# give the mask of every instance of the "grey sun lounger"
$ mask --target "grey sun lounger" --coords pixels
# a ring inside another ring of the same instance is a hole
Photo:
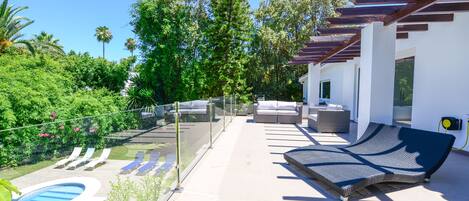
[[[136,154],[134,161],[133,161],[124,167],[120,169],[122,174],[126,174],[131,172],[140,166],[144,159],[144,152],[142,151],[138,151]]]
[[[165,173],[172,169],[176,161],[176,157],[175,154],[169,154],[167,155],[166,156],[165,163],[160,166],[160,167],[156,169],[156,173],[155,174],[157,175],[163,173]]]
[[[160,154],[156,151],[152,151],[150,154],[150,160],[148,162],[138,169],[137,174],[138,175],[144,175],[156,167],[156,165],[158,162]]]
[[[455,137],[451,135],[432,132],[408,128],[404,128],[373,123],[370,124],[363,136],[355,143],[349,146],[341,148],[329,146],[315,145],[300,148],[292,150],[283,155],[289,164],[299,169],[308,176],[316,179],[324,183],[339,193],[342,199],[345,200],[355,191],[374,184],[385,182],[419,183],[420,182],[428,181],[433,173],[443,164],[451,150]]]

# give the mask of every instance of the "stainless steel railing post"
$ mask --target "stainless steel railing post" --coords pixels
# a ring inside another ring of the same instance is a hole
[[[226,103],[225,96],[223,96],[223,132],[225,131],[226,127],[226,117],[225,119],[226,115]]]
[[[174,103],[175,107],[175,114],[174,112],[175,120],[176,139],[176,168],[177,180],[177,184],[176,188],[177,190],[181,188],[181,151],[180,132],[179,117],[180,119],[179,108],[179,102],[176,102]]]
[[[213,146],[213,136],[212,121],[213,115],[212,117],[213,110],[213,106],[212,99],[210,96],[209,101],[209,126],[210,140],[210,144],[209,148],[212,148]]]

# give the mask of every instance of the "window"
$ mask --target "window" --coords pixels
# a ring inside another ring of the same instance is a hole
[[[396,61],[395,83],[394,86],[394,106],[412,106],[413,88],[414,66],[414,56],[409,58],[401,59]]]
[[[320,93],[320,99],[327,99],[327,100],[331,98],[331,84],[330,80],[325,80],[327,81],[321,81],[320,84],[320,91],[319,89]]]

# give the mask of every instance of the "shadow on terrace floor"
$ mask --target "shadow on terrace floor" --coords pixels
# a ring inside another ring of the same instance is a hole
[[[374,185],[358,191],[351,196],[351,200],[379,200],[383,201],[394,200],[469,200],[469,191],[465,190],[469,176],[467,169],[469,166],[469,156],[458,153],[452,152],[443,166],[434,174],[431,183],[419,184],[386,183]],[[323,184],[315,180],[306,177],[300,170],[294,169],[285,162],[282,154],[290,150],[295,148],[314,144],[319,145],[344,146],[356,140],[356,124],[352,123],[350,134],[317,133],[315,130],[308,128],[305,122],[301,125],[267,124],[263,124],[265,138],[271,155],[275,155],[274,165],[281,166],[290,172],[295,176],[276,176],[280,180],[302,180],[307,184],[322,194],[325,198],[303,196],[287,195],[283,196],[283,200],[299,201],[328,200],[337,200],[338,194]]]

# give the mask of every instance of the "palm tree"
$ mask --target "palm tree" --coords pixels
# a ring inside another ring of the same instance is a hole
[[[34,49],[30,42],[26,40],[20,40],[23,36],[20,31],[34,22],[26,17],[15,16],[20,12],[28,8],[29,7],[18,7],[14,8],[13,6],[8,6],[8,0],[4,0],[0,7],[0,55],[8,48],[12,46],[26,46],[34,55]]]
[[[104,26],[100,26],[96,28],[96,32],[95,36],[96,36],[98,41],[103,43],[103,58],[105,58],[105,43],[109,43],[112,39],[113,37],[112,33],[109,29],[108,27]]]
[[[39,35],[35,35],[31,42],[35,50],[44,53],[56,54],[60,55],[64,55],[65,53],[62,46],[59,43],[59,39],[54,38],[54,36],[43,31]]]
[[[126,41],[125,45],[127,49],[128,50],[130,51],[132,56],[133,56],[133,53],[136,48],[136,41],[132,38],[128,38]]]

